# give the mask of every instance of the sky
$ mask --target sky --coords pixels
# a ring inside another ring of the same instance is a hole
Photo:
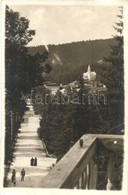
[[[21,14],[19,15],[30,19],[30,29],[33,29],[37,32],[33,39],[29,44],[31,46],[42,45],[67,43],[77,41],[101,39],[111,38],[116,33],[113,27],[118,20],[117,16],[120,12],[118,6],[103,6],[97,5],[99,6],[75,5],[8,5],[13,11],[17,11]]]

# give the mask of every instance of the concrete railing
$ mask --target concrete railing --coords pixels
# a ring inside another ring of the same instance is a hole
[[[57,188],[76,189],[74,188],[81,189],[97,189],[98,173],[98,165],[97,161],[100,149],[103,148],[107,153],[107,172],[106,170],[107,180],[106,189],[109,190],[113,189],[113,172],[114,160],[114,156],[117,151],[123,152],[123,136],[119,135],[114,135],[88,134],[82,136],[67,153],[55,166],[42,180],[42,186],[39,187],[48,188]]]

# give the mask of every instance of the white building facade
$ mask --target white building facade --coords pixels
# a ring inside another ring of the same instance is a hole
[[[93,81],[96,79],[96,72],[95,71],[91,71],[91,68],[89,64],[88,67],[87,72],[83,73],[83,78],[84,80]]]

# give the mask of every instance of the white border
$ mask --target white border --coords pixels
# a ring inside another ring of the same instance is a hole
[[[128,1],[126,0],[35,0],[24,0],[20,1],[12,0],[1,0],[0,5],[0,9],[2,10],[1,19],[2,17],[1,23],[2,31],[0,31],[0,33],[2,33],[0,40],[2,46],[0,52],[1,61],[2,67],[1,81],[2,85],[0,87],[0,91],[2,91],[2,93],[1,97],[2,101],[0,101],[0,108],[2,108],[1,117],[2,122],[0,134],[0,149],[1,153],[0,160],[0,187],[1,191],[0,194],[5,195],[3,194],[7,194],[12,195],[23,194],[21,195],[31,193],[31,195],[42,194],[42,193],[50,195],[58,194],[65,195],[65,193],[70,195],[71,194],[78,194],[78,193],[82,195],[86,193],[87,194],[110,194],[123,195],[128,194],[128,143],[127,136],[128,138],[127,126],[128,128],[127,119],[127,109],[126,109],[128,105],[127,101],[128,97],[128,79],[127,81],[128,75],[127,67],[128,65]],[[124,7],[124,30],[125,28],[124,35],[124,57],[125,61],[124,64],[125,70],[124,74],[125,82],[125,131],[126,129],[125,136],[125,147],[124,164],[124,168],[123,187],[121,191],[107,191],[89,190],[91,191],[85,190],[62,190],[58,189],[26,188],[3,188],[3,179],[4,171],[3,167],[4,157],[4,108],[4,71],[5,73],[4,66],[4,32],[5,16],[4,12],[6,3],[7,4],[19,5],[28,4],[55,5],[107,5],[105,6],[114,5],[123,5]]]

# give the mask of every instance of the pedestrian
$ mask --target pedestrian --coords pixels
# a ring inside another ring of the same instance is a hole
[[[16,186],[16,178],[14,178],[13,183],[14,186]]]
[[[16,172],[14,168],[12,171],[11,181],[15,186],[16,182]]]
[[[33,166],[34,164],[34,158],[32,157],[30,161],[30,165]]]
[[[37,166],[37,158],[35,156],[34,165]]]
[[[24,181],[25,174],[25,170],[23,168],[21,171],[21,181]]]

